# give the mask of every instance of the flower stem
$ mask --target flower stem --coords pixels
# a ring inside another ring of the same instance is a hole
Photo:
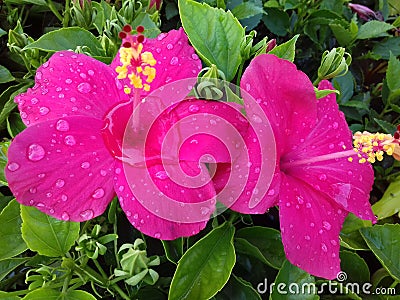
[[[63,18],[59,12],[58,11],[54,4],[51,0],[47,0],[47,5],[49,8],[54,14],[58,19],[59,21],[63,22]]]

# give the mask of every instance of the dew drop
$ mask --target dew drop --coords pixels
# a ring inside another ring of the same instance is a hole
[[[326,181],[327,177],[326,174],[320,174],[318,178],[319,178],[320,181]]]
[[[198,60],[199,58],[197,54],[193,53],[191,56],[193,60]]]
[[[70,129],[69,127],[69,123],[65,120],[61,119],[57,121],[56,125],[56,129],[59,131],[64,132],[69,130]]]
[[[100,188],[96,189],[92,195],[92,198],[98,199],[103,197],[105,194],[105,193],[104,189]]]
[[[35,144],[31,144],[28,148],[28,159],[32,161],[39,161],[44,158],[45,154],[45,151],[43,147],[39,145],[34,143]]]
[[[269,196],[273,196],[275,194],[275,190],[274,189],[270,189],[267,194]]]
[[[71,218],[70,217],[68,213],[67,212],[63,212],[61,218],[63,219],[61,220],[67,221]]]
[[[189,112],[194,113],[198,112],[199,110],[199,106],[194,104],[193,104],[189,106]]]
[[[174,46],[173,45],[169,43],[170,44],[166,44],[168,45],[166,46],[168,50],[174,49],[173,48]]]
[[[246,91],[250,91],[251,87],[252,86],[248,83],[246,83],[245,87]]]
[[[65,83],[70,84],[72,83],[72,79],[68,78],[65,80]]]
[[[253,114],[252,117],[252,119],[254,122],[260,124],[258,123],[262,123],[262,121],[261,117],[256,114]]]
[[[104,177],[105,176],[107,175],[107,171],[103,170],[100,170],[100,175]]]
[[[42,72],[39,71],[35,74],[37,75],[35,76],[37,80],[41,80],[42,78]]]
[[[80,214],[81,217],[85,220],[87,220],[93,218],[94,213],[93,210],[89,209],[88,210],[82,211]]]
[[[39,110],[39,114],[43,116],[48,114],[50,110],[48,109],[50,108],[43,106],[45,107],[40,107]]]
[[[56,182],[56,186],[59,188],[61,188],[65,185],[65,181],[61,179],[58,179]]]
[[[75,140],[74,136],[70,135],[66,135],[68,136],[65,136],[64,141],[65,144],[69,146],[72,146],[76,144],[76,140]]]
[[[328,249],[325,243],[321,243],[321,248],[323,252],[327,252],[328,250]]]
[[[29,189],[29,191],[31,194],[35,194],[37,191],[37,189],[33,187]]]
[[[201,207],[200,210],[201,214],[204,215],[205,215],[209,214],[210,210],[208,207]]]
[[[80,73],[79,76],[84,79],[88,78],[86,77],[88,76],[84,73]]]
[[[154,234],[154,236],[155,238],[160,239],[161,237],[161,233],[158,232]]]
[[[68,196],[64,194],[61,195],[61,200],[65,202],[66,201],[68,200]]]
[[[168,174],[164,171],[158,171],[155,175],[155,177],[161,180],[164,180],[168,178]]]
[[[92,88],[90,84],[86,82],[82,82],[84,83],[80,83],[77,88],[79,92],[80,92],[84,94],[86,94],[90,92]]]
[[[333,129],[337,129],[339,125],[337,122],[334,122],[332,125]]]
[[[86,169],[88,169],[90,167],[90,163],[88,162],[84,162],[81,164],[81,168]]]
[[[307,202],[306,204],[306,208],[311,208],[312,207],[311,203]]]
[[[157,40],[161,41],[162,40],[168,35],[166,33],[162,33],[158,35]]]
[[[170,65],[177,65],[179,61],[178,57],[174,57],[176,56],[172,57],[170,61]]]
[[[35,96],[34,98],[33,98],[30,100],[33,105],[37,104],[39,101]]]
[[[42,207],[46,206],[42,203],[40,202],[35,205],[38,207]]]
[[[14,163],[10,163],[7,167],[8,170],[12,172],[13,172],[19,169],[20,167],[21,166],[17,163],[13,162]]]
[[[325,221],[323,221],[323,226],[326,230],[330,230],[331,228],[331,224],[329,222]]]
[[[304,238],[306,239],[304,240],[311,240],[311,237],[308,235],[307,234]]]

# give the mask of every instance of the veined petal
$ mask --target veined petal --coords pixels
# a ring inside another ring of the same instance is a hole
[[[315,276],[331,279],[335,279],[340,270],[339,247],[340,249],[339,235],[342,225],[347,213],[323,194],[308,186],[294,177],[283,175],[279,204],[280,224],[282,236],[282,240],[287,258],[293,264]]]
[[[201,62],[194,50],[188,43],[188,39],[182,28],[178,30],[172,30],[167,33],[161,33],[157,38],[153,39],[146,38],[143,42],[143,47],[142,52],[150,52],[156,61],[155,67],[156,71],[154,80],[150,83],[150,91],[148,92],[141,90],[141,96],[144,97],[153,91],[168,83],[182,79],[189,78],[195,78],[202,67]],[[119,52],[110,66],[114,69],[118,66],[123,66],[121,65]],[[128,85],[129,79],[125,79],[121,81],[127,83]]]
[[[46,121],[31,126],[15,137],[8,150],[8,162],[5,173],[10,189],[21,204],[36,207],[47,214],[62,220],[81,221],[91,219],[103,213],[107,206],[114,196],[113,184],[111,176],[114,164],[114,160],[105,147],[100,132],[102,121],[93,118],[82,116],[72,116]]]
[[[270,54],[266,54],[258,56],[252,60],[243,75],[240,86],[245,91],[261,105],[267,118],[272,126],[276,141],[279,161],[280,154],[285,153],[307,136],[315,125],[317,114],[317,102],[313,86],[310,80],[303,72],[299,71],[293,63]],[[245,92],[243,96],[246,106],[249,101],[249,97]]]
[[[117,84],[115,80],[117,74],[110,67],[88,56],[68,51],[61,51],[54,54],[48,61],[38,68],[35,78],[35,86],[31,88],[25,93],[18,95],[15,99],[19,108],[23,122],[28,126],[47,120],[55,119],[67,116],[78,115],[94,117],[98,119],[102,119],[104,115],[113,104],[122,100],[123,97],[127,97],[122,91],[117,88]]]
[[[115,187],[121,206],[132,225],[145,234],[163,240],[171,240],[180,237],[188,237],[196,234],[205,227],[210,215],[215,211],[215,193],[213,185],[208,176],[207,169],[203,167],[203,176],[194,181],[201,187],[193,188],[187,181],[190,176],[195,176],[199,171],[198,163],[183,162],[179,165],[169,166],[173,168],[182,168],[186,175],[182,177],[172,177],[184,185],[181,185],[169,178],[174,170],[170,168],[168,173],[159,160],[147,164],[147,169],[118,162],[116,168]]]
[[[374,174],[370,163],[359,164],[355,151],[353,154],[352,145],[352,134],[348,127],[343,113],[339,111],[334,94],[331,94],[326,97],[318,100],[318,120],[316,125],[303,142],[298,144],[295,149],[290,152],[282,158],[281,169],[288,175],[293,176],[304,182],[305,185],[309,185],[327,196],[338,204],[341,208],[349,211],[363,219],[375,221],[375,217],[373,214],[369,201],[369,194],[372,188],[374,178]],[[333,89],[329,82],[325,81],[320,84],[320,89]],[[352,163],[347,159],[351,156],[353,157]]]

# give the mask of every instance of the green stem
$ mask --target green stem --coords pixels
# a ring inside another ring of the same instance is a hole
[[[102,276],[105,280],[108,280],[108,276],[107,275],[97,260],[98,259],[92,259],[93,262]]]
[[[65,8],[64,17],[62,21],[63,27],[68,27],[70,18],[70,4],[71,0],[66,0],[65,4]]]
[[[130,300],[130,297],[116,284],[114,284],[110,286],[122,297],[122,298],[126,300]]]
[[[63,21],[63,17],[61,15],[58,11],[54,4],[51,0],[47,0],[47,5],[49,8],[54,14],[58,19],[61,23]]]

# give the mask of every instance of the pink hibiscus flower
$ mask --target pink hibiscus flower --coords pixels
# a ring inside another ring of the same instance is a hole
[[[166,219],[147,209],[134,196],[127,184],[122,146],[125,129],[134,109],[143,98],[166,83],[196,76],[201,68],[201,64],[182,29],[161,34],[155,39],[145,39],[142,35],[130,36],[130,26],[126,26],[120,35],[123,40],[123,45],[110,67],[88,56],[67,51],[56,52],[36,73],[35,86],[16,98],[22,119],[28,127],[13,140],[9,148],[6,175],[10,189],[21,204],[36,207],[43,212],[61,220],[84,221],[102,214],[116,193],[119,197],[121,205],[131,223],[143,233],[158,238],[169,239],[196,234],[204,227],[214,207],[201,210],[202,220],[184,223]],[[184,203],[200,201],[199,193],[206,199],[212,199],[216,194],[211,181],[197,188],[180,187],[166,176],[159,158],[162,138],[173,124],[194,111],[205,112],[216,111],[214,102],[188,99],[170,108],[153,121],[155,129],[148,136],[152,158],[145,159],[149,175],[163,193],[173,196]],[[189,174],[197,174],[199,163],[181,161],[181,167]],[[233,108],[221,106],[220,115],[235,118]],[[193,147],[186,147],[193,158],[200,151],[192,151]],[[203,149],[207,148],[208,140],[203,136]],[[140,178],[135,177],[135,182],[140,186]],[[144,30],[139,27],[138,32]]]
[[[255,214],[265,213],[267,209],[275,205],[279,205],[280,223],[283,244],[288,260],[311,274],[333,280],[340,270],[339,247],[339,234],[346,215],[351,212],[363,219],[375,222],[369,201],[369,193],[372,187],[374,176],[371,164],[358,164],[358,157],[352,146],[352,136],[343,114],[338,109],[334,93],[317,101],[312,83],[305,74],[298,70],[294,64],[265,53],[255,58],[244,73],[241,82],[241,88],[248,92],[243,95],[248,115],[251,117],[253,102],[247,100],[252,97],[257,99],[272,127],[275,137],[277,161],[272,182],[265,182],[270,187],[263,197],[259,194],[255,196],[252,191],[257,181],[265,179],[256,172],[252,172],[240,199],[231,208],[242,213]],[[258,168],[262,160],[269,159],[255,148],[250,148],[254,171]],[[216,177],[216,186],[218,191],[228,174],[221,172]],[[320,83],[319,89],[333,89],[328,80]],[[263,198],[254,205],[254,198]]]

